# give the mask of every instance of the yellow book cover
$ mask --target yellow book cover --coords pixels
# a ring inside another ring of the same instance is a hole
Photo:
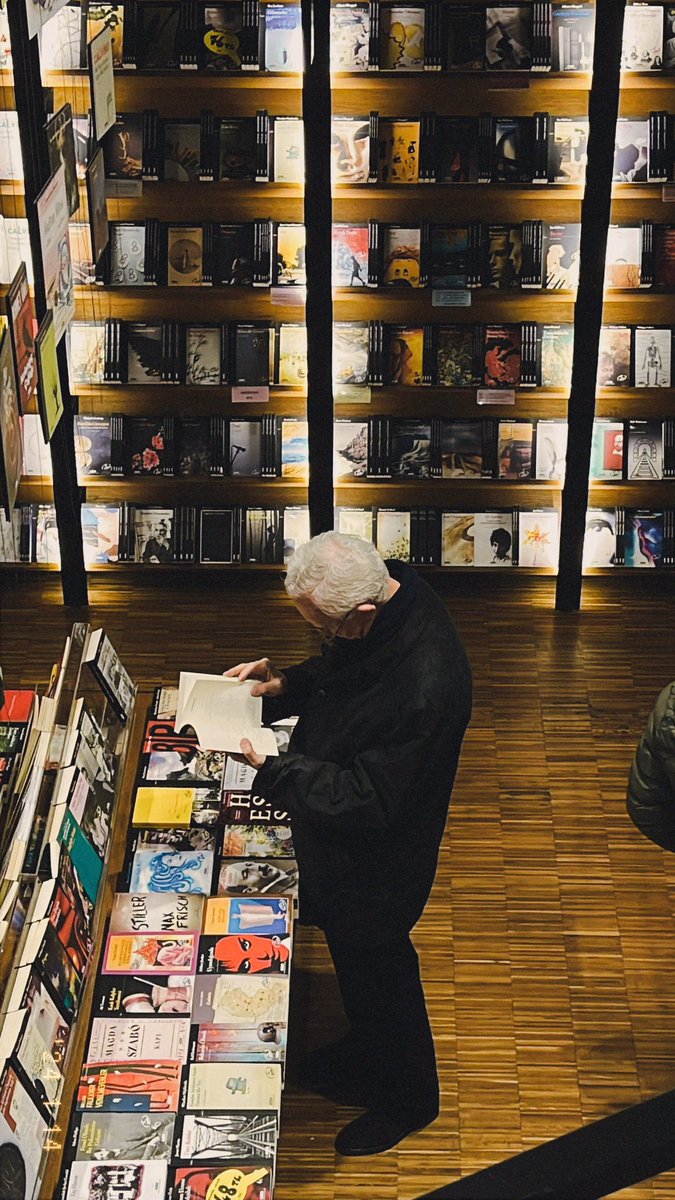
[[[132,817],[133,826],[186,827],[190,825],[195,797],[195,788],[168,788],[140,787],[136,792]]]
[[[380,183],[405,184],[415,184],[419,182],[419,154],[420,122],[415,120],[395,119],[380,119],[379,125],[378,154],[379,162],[378,177]]]

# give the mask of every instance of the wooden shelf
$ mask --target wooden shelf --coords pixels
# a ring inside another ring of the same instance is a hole
[[[108,503],[125,501],[142,505],[173,506],[177,504],[204,506],[226,506],[237,504],[265,507],[305,505],[307,501],[307,488],[301,484],[274,478],[267,479],[226,476],[221,478],[180,476],[170,477],[144,477],[122,476],[113,478],[88,477],[79,484],[86,490],[86,503]]]
[[[143,181],[142,196],[134,198],[109,198],[107,204],[109,220],[131,221],[154,217],[163,221],[177,220],[187,203],[190,207],[191,218],[197,221],[250,221],[257,218],[280,221],[303,222],[303,186],[278,183],[242,183],[238,181],[200,182],[193,185],[171,181]]]
[[[611,507],[621,505],[632,508],[649,509],[668,507],[675,507],[675,478],[642,482],[624,480],[608,481],[592,481],[589,486],[589,507]]]
[[[191,112],[198,114],[203,107],[222,117],[254,116],[258,108],[265,108],[273,115],[301,115],[302,77],[298,75],[272,74],[253,72],[240,75],[213,74],[191,71],[146,72],[133,70],[115,72],[115,93],[118,112],[138,112],[144,109],[158,109],[162,117],[186,117],[186,95],[190,98]],[[55,111],[67,102],[72,104],[74,113],[85,111],[88,106],[89,84],[87,71],[47,72],[46,85],[54,89]]]
[[[230,386],[214,387],[189,387],[182,385],[165,384],[150,386],[133,386],[109,384],[96,388],[77,388],[80,413],[101,414],[120,412],[129,415],[224,415],[231,419],[263,416],[268,413],[290,416],[306,416],[306,394],[293,389],[272,388],[269,402],[256,404],[230,402]]]
[[[233,287],[172,287],[145,286],[125,288],[81,287],[75,289],[76,308],[75,317],[79,320],[103,320],[109,316],[133,321],[156,320],[159,314],[164,319],[216,322],[221,321],[262,320],[298,322],[304,320],[304,304],[275,304],[270,289]]]
[[[365,481],[359,484],[340,484],[335,487],[335,505],[362,507],[410,508],[422,505],[447,509],[500,508],[518,506],[525,508],[559,507],[562,485],[544,482],[514,481],[477,478],[473,479],[457,479]]]

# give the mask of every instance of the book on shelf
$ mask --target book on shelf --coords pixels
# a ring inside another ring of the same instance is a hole
[[[420,71],[424,69],[425,61],[425,8],[423,4],[406,6],[384,3],[380,5],[379,24],[379,69],[385,71]]]
[[[65,1158],[70,1164],[104,1162],[118,1160],[124,1163],[135,1160],[153,1163],[168,1162],[172,1153],[176,1116],[172,1113],[163,1114],[157,1111],[151,1118],[147,1115],[140,1117],[137,1112],[83,1112],[72,1113],[65,1149]]]
[[[234,1105],[232,1111],[216,1113],[203,1112],[179,1114],[176,1121],[176,1133],[173,1158],[179,1162],[197,1164],[201,1162],[217,1162],[222,1164],[239,1159],[239,1163],[250,1163],[251,1159],[274,1164],[278,1131],[278,1115],[275,1110],[258,1110],[239,1112]],[[237,1030],[226,1027],[196,1027],[216,1034],[221,1033],[224,1039],[229,1034],[237,1034]]]
[[[420,120],[400,118],[380,118],[378,125],[378,182],[385,184],[415,184],[419,182],[420,166]]]
[[[200,932],[203,923],[204,901],[201,895],[177,893],[166,894],[135,893],[117,893],[113,899],[109,928],[111,933],[146,933],[153,929],[168,930],[180,932]]]
[[[635,326],[633,338],[633,379],[635,388],[656,387],[669,387],[671,383],[672,329],[652,326]]]
[[[16,499],[22,472],[22,447],[19,396],[10,332],[5,328],[0,334],[0,378],[2,385],[0,393],[0,497],[6,520],[10,520]]]
[[[599,508],[587,508],[584,538],[582,564],[583,568],[594,567],[612,567],[617,564],[616,543],[617,522],[615,509]]]
[[[485,59],[488,70],[529,70],[531,66],[532,30],[532,4],[489,5],[486,9]]]
[[[563,73],[580,72],[589,72],[592,68],[595,14],[594,5],[586,3],[554,3],[552,7],[551,34],[551,71]]]
[[[73,116],[71,105],[67,102],[46,123],[46,130],[50,170],[53,175],[62,165],[64,169],[64,176],[69,216],[72,217],[77,211],[80,204],[72,120]]]
[[[625,71],[645,71],[662,70],[663,64],[664,7],[660,4],[649,4],[637,3],[627,5],[624,17],[621,56],[621,68]]]
[[[519,510],[518,523],[518,559],[520,567],[545,567],[556,568],[558,563],[559,515],[556,509]]]
[[[366,71],[369,67],[369,51],[371,27],[370,5],[367,0],[338,0],[330,5],[330,58],[331,70],[335,72],[345,72]]]
[[[235,1167],[226,1167],[206,1165],[178,1166],[170,1168],[167,1195],[169,1200],[205,1200],[210,1195],[217,1195],[219,1190],[245,1187],[247,1200],[266,1200],[272,1193],[273,1173],[268,1165],[259,1165],[240,1157]]]
[[[300,4],[269,2],[261,6],[261,34],[263,45],[263,61],[265,70],[282,73],[300,73],[303,68],[303,54],[301,14]]]
[[[82,659],[83,664],[87,664],[111,703],[119,719],[124,722],[128,719],[133,707],[135,687],[130,677],[103,628],[90,631]]]
[[[230,1110],[235,1102],[238,1110],[279,1110],[281,1099],[281,1066],[277,1063],[270,1064],[254,1063],[239,1064],[235,1072],[229,1064],[209,1063],[193,1063],[188,1066],[181,1097],[181,1108],[188,1111],[203,1110],[217,1112]],[[232,980],[235,989],[241,980]]]
[[[156,1056],[158,1060],[187,1062],[190,1031],[190,1022],[188,1017],[176,1017],[168,1021],[162,1018],[145,1017],[136,1019],[120,1018],[94,1017],[91,1023],[85,1056],[85,1061],[114,1064],[135,1059],[148,1060]]]

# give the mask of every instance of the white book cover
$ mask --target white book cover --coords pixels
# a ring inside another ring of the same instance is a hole
[[[188,1110],[226,1111],[232,1109],[247,1110],[279,1109],[281,1100],[281,1066],[277,1063],[201,1063],[190,1065],[185,1106]]]
[[[519,515],[519,566],[524,567],[545,568],[558,567],[559,518],[556,510],[526,511],[521,509]]]
[[[474,566],[474,533],[475,513],[455,512],[442,512],[441,527],[441,566]]]
[[[52,467],[51,452],[48,444],[44,440],[41,420],[39,414],[26,413],[21,419],[21,425],[23,460],[23,475],[50,478],[52,474]]]
[[[304,159],[304,132],[302,120],[298,118],[291,119],[274,119],[273,134],[274,157],[273,172],[275,182],[294,183],[303,183],[305,174]]]
[[[513,517],[511,512],[501,511],[477,512],[474,517],[473,530],[474,554],[474,565],[478,567],[508,567],[513,565]]]
[[[307,507],[289,507],[284,508],[283,515],[284,559],[286,563],[297,547],[309,541],[310,537],[309,511]]]
[[[582,564],[583,568],[592,567],[607,567],[615,565],[616,553],[616,509],[592,509],[588,508],[586,516],[586,520]]]
[[[62,164],[41,192],[36,201],[39,225],[43,264],[44,280],[48,308],[52,310],[56,342],[58,344],[74,316],[75,308],[74,292],[68,233],[69,210],[64,168]]]
[[[135,1019],[130,1017],[116,1018],[96,1017],[92,1022],[86,1057],[86,1061],[109,1063],[125,1061],[171,1061],[186,1062],[190,1030],[190,1021],[188,1017],[169,1019],[163,1017]]]
[[[252,680],[242,681],[221,676],[190,672],[181,672],[179,678],[179,693],[176,730],[181,731],[187,725],[193,728],[202,747],[241,754],[240,744],[242,739],[248,739],[258,754],[278,755],[278,747],[272,731],[262,727],[262,696],[251,696]]]
[[[605,260],[605,286],[609,288],[631,289],[640,287],[640,277],[642,246],[641,230],[639,226],[623,226],[611,225],[608,230],[607,245]]]
[[[641,71],[661,70],[663,66],[663,32],[664,10],[662,5],[636,4],[628,4],[625,10],[622,41],[621,68],[626,71]]]
[[[66,71],[80,68],[81,36],[81,28],[82,8],[78,5],[66,4],[40,31],[40,63],[43,71]]]
[[[17,112],[12,110],[0,111],[0,179],[7,180],[23,180],[23,164],[20,144]]]
[[[284,1022],[288,1020],[289,991],[289,978],[285,976],[279,977],[255,975],[198,975],[195,980],[192,1022],[198,1024],[207,1024],[244,1026],[266,1022]]]
[[[186,893],[159,894],[153,895],[144,893],[119,893],[114,896],[109,928],[111,933],[128,933],[147,932],[153,930],[175,930],[179,932],[200,931],[202,927],[204,901],[202,896]]]
[[[539,480],[563,481],[565,476],[566,454],[568,431],[567,421],[547,420],[539,420],[536,425],[536,444],[535,477]]]
[[[672,328],[646,328],[638,326],[634,332],[634,380],[636,388],[671,387]]]
[[[376,520],[376,546],[382,557],[396,559],[406,562],[410,560],[410,512],[398,510],[378,510]]]
[[[66,4],[67,0],[30,0],[25,0],[29,38],[36,36],[42,27],[51,21]]]
[[[359,537],[368,542],[373,543],[373,515],[371,509],[366,509],[343,507],[339,507],[336,513],[337,519],[336,526],[337,532]]]

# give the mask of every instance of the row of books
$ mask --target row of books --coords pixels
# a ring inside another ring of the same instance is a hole
[[[594,7],[591,3],[542,2],[495,5],[472,3],[455,6],[430,1],[404,6],[371,0],[333,1],[330,13],[331,67],[333,71],[473,71],[477,70],[587,72],[593,67]],[[299,5],[232,1],[215,10],[204,3],[168,0],[153,23],[144,5],[127,0],[124,4],[91,6],[85,17],[74,4],[62,9],[43,32],[42,53],[44,68],[62,70],[86,66],[86,43],[106,24],[112,29],[115,67],[151,70],[194,69],[221,72],[257,70],[301,71],[303,50],[299,41]],[[668,4],[636,4],[627,7],[622,44],[622,68],[627,71],[667,71],[675,68],[675,51],[672,46],[675,19]]]
[[[252,793],[253,771],[225,754],[200,746],[193,732],[176,727],[177,688],[156,688],[143,735],[126,849],[94,993],[90,1029],[66,1141],[58,1200],[75,1200],[98,1189],[104,1194],[163,1200],[204,1200],[215,1195],[246,1195],[247,1200],[272,1200],[288,1027],[290,967],[297,875],[289,817]],[[281,749],[289,742],[291,725],[286,722],[274,733]]]
[[[111,645],[101,630],[89,657],[91,636],[81,648],[80,697],[74,704],[55,758],[52,732],[58,711],[56,693],[43,697],[23,750],[24,761],[37,756],[41,776],[40,799],[31,816],[15,828],[6,809],[3,813],[3,838],[8,828],[12,859],[21,867],[22,827],[26,826],[31,839],[20,877],[27,885],[20,907],[15,912],[13,934],[21,930],[9,968],[2,1009],[0,1083],[0,1130],[3,1146],[3,1174],[7,1193],[29,1197],[40,1194],[37,1184],[52,1128],[60,1121],[60,1102],[85,981],[94,958],[97,910],[100,904],[120,763],[120,727],[108,708],[104,711],[98,686],[99,678],[113,679],[116,693],[129,715],[134,689]],[[75,655],[75,637],[68,638],[58,674],[67,672],[69,655]],[[63,778],[77,778],[78,785],[64,801]],[[51,748],[46,758],[33,738],[46,736]],[[3,854],[3,889],[13,873]],[[50,718],[42,711],[45,703],[52,705]]]

